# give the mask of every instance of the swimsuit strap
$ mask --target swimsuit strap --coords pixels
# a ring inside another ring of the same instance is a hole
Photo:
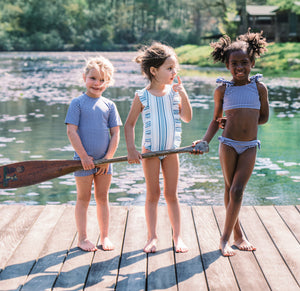
[[[262,79],[263,75],[261,74],[257,74],[255,75],[250,77],[250,78],[251,83],[254,79],[255,82],[258,82],[261,77]]]
[[[226,80],[222,77],[218,77],[216,80],[216,83],[222,83],[222,84],[227,86],[225,87],[229,87],[234,85],[234,82]]]
[[[216,83],[220,83],[224,85],[226,85],[226,87],[229,87],[234,85],[234,82],[226,80],[222,77],[218,77],[216,80]],[[255,75],[250,77],[250,81],[252,82],[253,81],[257,82],[258,80],[259,79],[263,77],[263,75],[261,74],[257,74]]]

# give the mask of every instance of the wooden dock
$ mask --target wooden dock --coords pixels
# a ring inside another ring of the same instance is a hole
[[[237,256],[229,258],[222,257],[218,248],[220,235],[224,222],[225,212],[223,206],[200,206],[190,207],[182,205],[182,237],[191,250],[183,254],[174,254],[171,229],[165,205],[159,207],[158,231],[159,239],[158,252],[146,255],[142,249],[146,240],[146,228],[143,207],[137,206],[128,207],[118,206],[111,207],[110,238],[116,246],[115,250],[107,252],[100,250],[94,253],[83,252],[76,247],[76,231],[74,219],[74,206],[46,206],[0,205],[0,290],[107,290],[221,290],[300,290],[300,206],[243,206],[240,215],[243,230],[246,236],[258,249],[254,252],[237,251]],[[99,236],[95,206],[90,206],[89,211],[89,221],[88,228],[89,238],[97,244]]]

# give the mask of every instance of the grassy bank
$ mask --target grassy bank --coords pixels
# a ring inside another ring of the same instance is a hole
[[[265,55],[256,60],[255,71],[261,72],[265,77],[283,77],[300,78],[300,43],[273,43],[268,46],[268,50]],[[211,49],[208,45],[204,46],[186,45],[176,49],[176,54],[177,52],[181,64],[188,64],[195,65],[199,67],[198,73],[201,74],[219,75],[220,73],[216,72],[221,68],[225,68],[223,64],[214,64],[210,57]]]

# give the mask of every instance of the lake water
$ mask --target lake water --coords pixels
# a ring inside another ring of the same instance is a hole
[[[64,120],[71,99],[78,96],[84,89],[80,74],[86,58],[96,53],[65,53],[0,53],[0,165],[27,160],[54,159],[72,159],[73,151],[67,138]],[[270,118],[268,123],[259,127],[258,137],[262,143],[262,148],[258,152],[255,168],[244,194],[243,205],[299,204],[300,198],[300,79],[273,79],[263,78],[269,89],[270,109]],[[188,154],[180,154],[181,167],[178,193],[180,202],[190,205],[223,205],[223,180],[218,158],[218,142],[216,136],[210,144],[210,152],[202,156],[195,156]],[[203,136],[212,117],[213,109],[213,92],[216,86],[215,79],[199,77],[194,67],[183,66],[182,79],[193,106],[193,120],[188,124],[183,124],[182,146],[190,145],[192,141],[199,139]],[[0,203],[50,204],[75,203],[76,199],[75,177],[71,174],[33,186],[14,189],[0,190]],[[115,102],[119,110],[123,123],[125,122],[135,90],[145,86],[146,80],[141,76],[138,66],[131,61],[135,53],[102,53],[112,61],[116,68],[115,85],[103,94]],[[145,200],[145,185],[141,165],[130,165],[126,162],[114,164],[114,174],[110,191],[110,202],[116,205],[143,205]],[[122,126],[120,144],[115,156],[127,155],[123,127]],[[139,118],[136,129],[136,146],[140,149],[142,130],[141,118]],[[160,203],[165,203],[162,196]],[[225,73],[220,70],[220,76]],[[222,135],[220,130],[217,135]]]

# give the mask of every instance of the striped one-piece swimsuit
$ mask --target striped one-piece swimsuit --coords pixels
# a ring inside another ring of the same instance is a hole
[[[164,96],[158,97],[153,95],[145,88],[141,90],[137,90],[137,93],[144,108],[142,113],[143,123],[143,133],[142,146],[151,151],[158,151],[179,148],[181,141],[181,122],[179,112],[179,94],[173,90],[171,85],[169,87],[167,92]]]

